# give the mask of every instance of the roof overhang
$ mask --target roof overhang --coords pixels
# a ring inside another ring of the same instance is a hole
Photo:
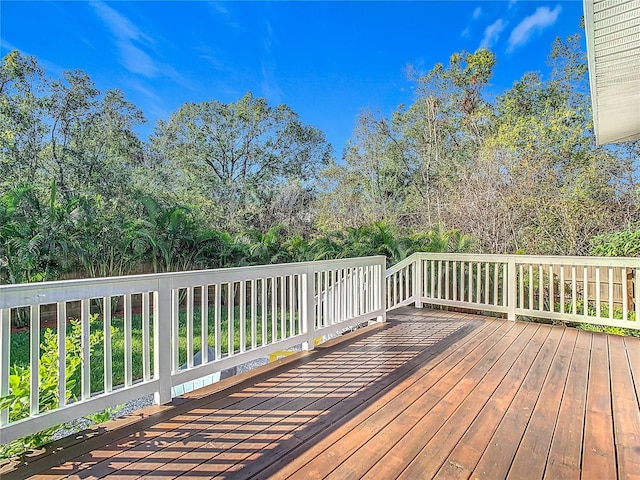
[[[584,0],[585,24],[590,83],[596,141],[599,145],[640,139],[640,0]]]

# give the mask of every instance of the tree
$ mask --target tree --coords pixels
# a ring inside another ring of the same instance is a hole
[[[45,86],[44,73],[34,57],[25,56],[16,51],[12,51],[1,60],[0,67],[0,169],[2,173],[0,180],[0,192],[8,192],[20,184],[33,184],[41,164],[41,152],[46,142],[46,134],[48,127],[44,118],[44,102],[40,92]]]
[[[99,91],[87,74],[79,70],[63,72],[62,78],[53,80],[46,78],[43,70],[34,58],[13,51],[3,58],[0,68],[0,164],[3,174],[0,180],[0,189],[5,192],[20,184],[30,184],[44,200],[51,178],[55,179],[58,191],[67,200],[78,194],[92,195],[99,194],[107,198],[122,197],[132,190],[133,174],[142,157],[143,146],[133,129],[145,120],[142,113],[117,90]]]
[[[364,111],[359,114],[353,135],[345,150],[344,158],[346,163],[342,165],[332,165],[325,173],[326,177],[334,182],[334,188],[326,191],[322,196],[322,204],[319,222],[326,229],[338,229],[344,227],[354,227],[378,221],[385,221],[396,224],[405,210],[404,200],[414,172],[414,166],[406,154],[406,147],[396,119],[389,120],[380,115],[370,111]]]
[[[264,98],[255,98],[250,92],[234,103],[224,104],[215,100],[198,104],[186,103],[165,122],[160,121],[151,140],[153,148],[160,156],[161,163],[166,159],[171,161],[171,167],[175,169],[173,189],[186,205],[202,205],[212,225],[234,231],[257,226],[258,218],[275,199],[279,190],[297,181],[307,189],[311,189],[320,169],[328,164],[332,150],[322,132],[301,122],[297,114],[286,105],[270,107]],[[259,223],[270,225],[275,222],[263,218]]]
[[[127,101],[119,90],[107,90],[102,97],[89,77],[83,71],[64,72],[63,79],[51,82],[51,93],[47,101],[49,115],[51,119],[50,141],[46,152],[49,174],[56,177],[64,196],[68,196],[75,192],[103,195],[108,198],[121,196],[132,191],[132,174],[142,155],[142,144],[132,128],[145,121],[141,111],[131,103]]]

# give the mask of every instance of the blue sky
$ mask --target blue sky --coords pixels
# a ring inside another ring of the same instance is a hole
[[[211,101],[233,102],[249,90],[274,104],[285,103],[298,112],[302,120],[323,130],[339,158],[361,109],[379,109],[384,115],[413,100],[412,85],[404,74],[408,63],[425,72],[438,62],[446,63],[451,54],[462,50],[473,51],[484,45],[496,53],[498,62],[490,90],[497,95],[528,71],[546,71],[546,58],[555,37],[579,32],[582,1],[518,1],[312,2],[186,2],[146,1],[89,2],[79,1],[54,2],[0,1],[0,44],[2,57],[15,48],[37,57],[50,76],[57,77],[65,69],[81,69],[88,73],[100,89],[118,88],[145,113],[149,123],[139,130],[144,139],[151,132],[157,119],[165,119],[185,102]]]

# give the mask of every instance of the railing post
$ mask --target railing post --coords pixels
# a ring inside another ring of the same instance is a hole
[[[386,303],[387,299],[387,292],[386,288],[387,284],[386,273],[386,258],[383,258],[380,263],[377,278],[377,285],[379,308],[382,312],[382,315],[378,316],[377,319],[378,322],[386,322],[386,314],[388,306]]]
[[[314,349],[315,331],[315,273],[313,267],[307,267],[306,272],[302,276],[302,281],[303,285],[302,292],[302,321],[303,331],[307,336],[307,340],[302,345],[302,349],[307,351]],[[321,301],[319,297],[317,301]],[[320,295],[321,291],[317,293]]]
[[[161,405],[171,402],[171,348],[172,322],[171,281],[168,279],[160,279],[158,283],[158,290],[154,294],[154,377],[159,380],[158,388],[154,396],[155,403]]]
[[[7,308],[5,309],[0,309],[0,397],[5,396],[9,394],[9,375],[11,336],[11,310]],[[0,410],[0,427],[9,423],[9,408]],[[0,430],[0,443],[6,443],[3,439]]]
[[[423,283],[423,276],[422,259],[419,253],[415,253],[414,268],[414,280],[413,284],[414,286],[415,306],[417,308],[422,308],[423,304],[422,305]]]
[[[507,316],[508,320],[515,321],[516,317],[517,289],[517,282],[516,263],[515,256],[509,254],[508,259],[508,271],[507,276],[508,288],[507,303],[508,309]]]

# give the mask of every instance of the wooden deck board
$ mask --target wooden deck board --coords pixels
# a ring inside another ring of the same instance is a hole
[[[593,336],[586,411],[582,466],[582,478],[592,479],[617,478],[617,473],[613,426],[611,392],[610,387],[610,371],[607,335],[602,334]]]
[[[303,452],[293,452],[272,468],[262,473],[259,478],[265,478],[273,472],[274,478],[286,478],[304,467],[304,474],[310,478],[322,476],[322,472],[329,473],[331,467],[335,468],[341,459],[346,459],[361,444],[354,441],[346,441],[354,433],[364,440],[373,436],[377,430],[372,425],[385,425],[390,422],[412,403],[422,391],[423,387],[415,384],[415,378],[408,378],[376,402],[368,406],[366,418],[356,417],[333,431],[324,438]],[[436,382],[440,379],[443,372],[447,373],[460,364],[461,359],[471,355],[488,339],[502,336],[500,328],[495,331],[487,328],[480,332],[469,342],[459,344],[449,355],[443,354],[436,368],[425,368],[420,373],[425,377],[425,383]],[[325,453],[329,448],[329,465],[323,467]],[[505,323],[501,328],[509,328]],[[316,473],[316,468],[323,469]],[[363,437],[368,433],[369,437]]]
[[[546,466],[545,478],[550,480],[561,479],[580,479],[581,469],[582,444],[585,408],[592,335],[584,331],[580,331],[576,342],[556,424],[553,438]]]
[[[447,471],[447,467],[452,468],[456,463],[448,463],[444,466],[446,460],[454,448],[473,425],[483,425],[481,430],[476,429],[476,433],[491,430],[490,424],[497,425],[499,412],[503,414],[509,402],[513,397],[548,334],[548,328],[528,329],[527,333],[528,344],[526,349],[522,349],[505,371],[504,375],[489,382],[479,383],[473,394],[466,398],[459,409],[452,415],[448,419],[433,437],[429,440],[421,451],[401,475],[401,478],[434,478],[440,471],[440,476],[444,478],[455,478],[460,470]],[[499,399],[500,403],[490,402],[491,398]]]
[[[424,444],[453,414],[463,401],[470,397],[472,392],[477,390],[477,386],[490,387],[492,383],[511,363],[516,350],[523,346],[517,342],[525,343],[528,339],[523,337],[524,330],[515,325],[489,349],[471,362],[467,357],[460,365],[466,365],[469,369],[457,378],[447,375],[443,380],[441,389],[428,392],[430,397],[427,404],[423,401],[425,394],[398,418],[399,419],[389,424],[374,440],[365,444],[359,451],[337,470],[334,478],[343,477],[345,472],[355,471],[357,476],[365,478],[396,478],[409,463],[418,455]]]
[[[546,463],[556,424],[562,398],[577,337],[577,331],[572,329],[566,329],[549,373],[537,401],[523,437],[519,443],[517,451],[507,477],[509,479],[515,480],[527,477],[540,478],[544,475]]]
[[[336,340],[280,365],[247,376],[214,393],[193,395],[193,400],[175,400],[174,405],[138,422],[124,422],[122,428],[89,438],[85,444],[61,444],[56,458],[43,457],[4,475],[2,479],[25,478],[78,478],[166,479],[175,478],[399,478],[412,479],[435,478],[633,478],[640,475],[640,340],[537,324],[514,322],[452,312],[405,308],[390,313],[388,323],[342,341]]]
[[[609,353],[611,365],[611,379],[614,433],[615,439],[616,457],[620,478],[640,478],[640,414],[631,372],[624,341],[621,337],[609,336]]]
[[[549,370],[553,363],[553,359],[560,344],[563,332],[561,329],[552,329],[549,336],[536,360],[537,364],[531,371],[499,425],[495,431],[479,461],[472,472],[472,477],[485,479],[505,478],[515,455],[520,441],[531,416],[532,412]]]

